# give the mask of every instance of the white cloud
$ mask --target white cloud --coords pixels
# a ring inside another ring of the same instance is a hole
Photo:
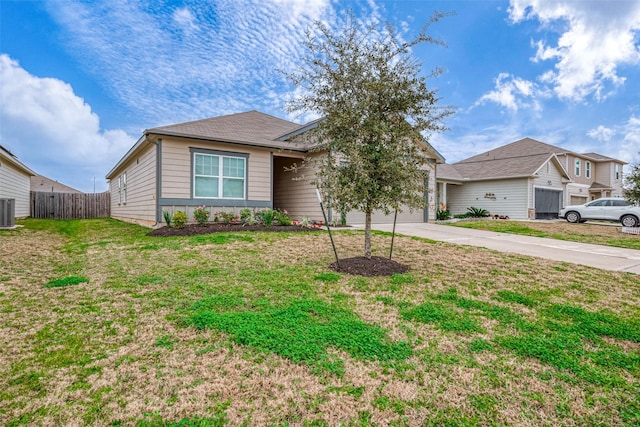
[[[99,118],[83,100],[75,94],[70,85],[58,79],[33,76],[7,55],[3,53],[0,57],[0,85],[3,89],[0,96],[1,107],[0,112],[0,142],[18,156],[21,161],[37,172],[76,188],[87,191],[93,191],[93,177],[95,176],[100,189],[105,189],[104,176],[117,160],[134,142],[123,130],[101,130]]]
[[[532,60],[536,62],[555,61],[554,69],[546,72],[539,78],[542,82],[550,85],[559,98],[574,101],[581,101],[590,96],[600,101],[608,96],[626,81],[626,77],[619,74],[619,67],[628,64],[634,65],[640,63],[640,49],[638,35],[640,28],[640,1],[615,1],[519,0],[511,0],[509,11],[511,20],[515,23],[530,19],[537,19],[541,24],[543,30],[561,34],[556,44],[543,40],[539,40],[533,43],[537,48],[536,56]]]
[[[474,107],[488,101],[496,103],[510,110],[515,111],[521,108],[530,108],[537,112],[541,109],[537,99],[538,91],[534,83],[511,75],[508,73],[500,73],[495,80],[495,89],[483,95],[474,105]]]
[[[640,117],[631,116],[623,128],[625,136],[624,135],[624,140],[636,144],[635,147],[636,150],[640,150]]]
[[[173,11],[173,19],[185,32],[189,33],[198,29],[198,26],[196,22],[196,18],[191,11],[187,8],[179,8]]]
[[[268,112],[282,112],[284,101],[278,94],[289,90],[288,84],[278,70],[292,70],[303,51],[301,43],[306,29],[316,20],[334,22],[335,13],[329,0],[287,0],[239,2],[235,0],[208,1],[198,0],[190,2],[188,9],[150,8],[147,2],[131,0],[115,0],[105,3],[97,3],[71,0],[62,2],[50,0],[48,11],[61,26],[67,50],[115,99],[138,115],[138,119],[149,127],[252,109]]]
[[[615,130],[607,127],[600,125],[596,128],[592,129],[587,132],[587,136],[588,136],[599,141],[610,141],[615,134]]]

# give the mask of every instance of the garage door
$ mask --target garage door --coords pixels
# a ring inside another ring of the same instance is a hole
[[[557,218],[560,210],[562,197],[562,191],[537,188],[535,190],[535,203],[536,219],[553,219]]]
[[[397,223],[414,223],[418,222],[420,223],[425,222],[425,213],[423,209],[415,210],[411,213],[407,208],[403,212],[399,212],[397,218]],[[372,213],[372,223],[376,224],[387,223],[393,223],[394,217],[393,211],[390,215],[384,215],[384,212],[377,211]],[[352,211],[347,214],[347,224],[364,224],[365,220],[365,213],[358,211]]]

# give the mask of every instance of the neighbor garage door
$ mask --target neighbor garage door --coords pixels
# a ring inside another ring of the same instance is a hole
[[[551,219],[558,218],[558,216],[560,209],[562,197],[562,191],[552,190],[549,189],[535,188],[535,203],[536,219]]]

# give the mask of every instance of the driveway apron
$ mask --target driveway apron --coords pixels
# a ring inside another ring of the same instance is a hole
[[[640,274],[640,250],[629,249],[527,236],[433,224],[425,223],[404,223],[396,225],[396,233],[424,238],[456,244],[483,247],[503,252],[514,253],[565,262],[584,265],[607,270],[628,272]],[[373,224],[371,229],[392,232],[393,224]],[[364,225],[355,225],[354,228],[364,228]]]

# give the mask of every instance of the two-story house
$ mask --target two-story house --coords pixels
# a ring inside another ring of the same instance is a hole
[[[602,197],[623,197],[623,177],[622,172],[625,162],[595,153],[591,153],[579,154],[568,151],[560,152],[555,154],[562,160],[571,180],[567,185],[567,194],[565,198],[566,205],[579,204]]]
[[[483,208],[491,213],[515,219],[557,218],[559,210],[566,205],[579,204],[602,197],[622,197],[622,169],[626,162],[594,153],[581,154],[528,138],[520,140],[474,156],[453,164],[437,165],[436,173],[438,202],[453,214],[465,213],[469,207]]]

